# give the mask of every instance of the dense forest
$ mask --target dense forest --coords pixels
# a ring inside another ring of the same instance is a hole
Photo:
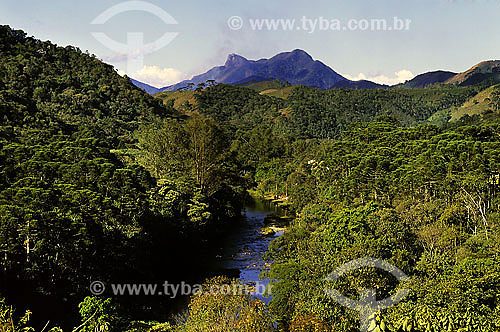
[[[263,123],[273,127],[275,133],[295,139],[315,138],[326,139],[337,138],[354,123],[371,121],[381,117],[395,118],[403,126],[413,126],[433,118],[436,124],[446,123],[449,119],[448,111],[463,104],[477,94],[483,88],[478,86],[464,87],[438,85],[427,89],[409,89],[403,88],[362,90],[347,90],[341,89],[323,90],[302,86],[294,88],[285,100],[260,94],[251,88],[242,88],[222,84],[198,92],[195,96],[196,101],[195,106],[200,112],[221,122],[230,124],[238,128],[252,128]]]
[[[424,89],[395,88],[380,90],[323,90],[296,86],[285,99],[264,95],[249,87],[209,84],[192,93],[193,100],[177,107],[175,101],[151,97],[116,72],[113,67],[73,47],[61,47],[26,36],[24,32],[0,26],[0,252],[0,330],[9,332],[46,331],[187,331],[358,331],[360,313],[343,307],[324,293],[327,286],[356,299],[361,289],[374,288],[381,299],[407,288],[410,294],[398,304],[369,318],[370,331],[498,331],[500,327],[500,118],[492,111],[449,122],[451,111],[474,99],[486,86],[464,87],[437,85]],[[278,198],[294,216],[283,235],[272,241],[266,255],[271,268],[263,274],[272,280],[272,301],[267,305],[248,294],[212,294],[202,291],[191,297],[183,316],[171,315],[172,299],[89,295],[91,281],[118,282],[196,281],[206,277],[203,290],[222,285],[240,287],[241,281],[225,276],[204,276],[205,254],[238,223],[249,191],[260,196]],[[383,259],[404,271],[410,277],[401,283],[384,271],[368,267],[354,271],[331,283],[324,279],[340,265],[363,256]],[[492,86],[491,108],[498,110],[500,87]]]
[[[189,280],[193,266],[211,238],[216,239],[223,228],[219,225],[238,217],[245,194],[244,181],[234,170],[237,166],[223,129],[212,120],[195,118],[181,123],[170,109],[134,86],[127,78],[120,77],[112,67],[72,47],[60,47],[28,37],[22,32],[2,26],[0,30],[1,47],[0,68],[0,106],[2,122],[0,130],[0,235],[1,293],[20,309],[27,307],[19,301],[29,298],[39,306],[29,308],[51,320],[58,310],[75,317],[77,305],[88,293],[88,285],[93,280],[155,280],[159,274],[171,280]],[[145,305],[135,301],[126,305],[143,315]],[[164,137],[165,141],[157,141],[156,137]]]

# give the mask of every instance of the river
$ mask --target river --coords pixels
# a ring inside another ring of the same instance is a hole
[[[246,206],[244,212],[244,219],[223,242],[216,257],[216,263],[217,269],[229,272],[233,276],[238,276],[241,281],[246,284],[253,285],[260,284],[261,286],[270,283],[267,279],[260,280],[259,276],[263,270],[267,269],[266,262],[263,257],[267,250],[270,242],[283,234],[283,229],[272,224],[266,223],[266,217],[271,215],[280,217],[285,214],[285,211],[271,202],[255,198],[253,203]],[[275,231],[267,235],[261,234],[261,229],[266,226],[274,226]],[[267,303],[271,298],[256,294],[253,296]]]
[[[261,233],[262,227],[274,226],[265,220],[281,220],[275,217],[285,216],[285,211],[269,201],[254,199],[253,203],[246,206],[244,212],[244,216],[239,223],[234,224],[217,246],[211,244],[211,248],[205,252],[201,260],[197,262],[200,274],[199,276],[192,276],[191,281],[201,283],[207,278],[219,275],[225,275],[232,278],[237,277],[244,283],[253,286],[258,283],[264,286],[268,284],[269,280],[258,278],[262,271],[267,269],[266,262],[263,257],[267,250],[270,242],[283,234],[283,230],[276,227],[275,232],[265,235]],[[69,303],[59,298],[31,294],[18,297],[20,309],[23,305],[28,305],[37,315],[32,322],[37,326],[42,327],[46,322],[47,317],[66,329],[70,329],[75,326],[75,322],[79,321],[79,316],[74,309],[78,303]],[[179,296],[175,299],[168,299],[162,297],[138,296],[125,298],[132,303],[136,303],[137,307],[142,308],[137,303],[141,303],[143,307],[148,306],[149,313],[140,319],[149,320],[155,319],[164,320],[181,315],[186,311],[190,298],[186,296]],[[254,294],[254,297],[268,303],[271,298],[265,297],[260,294]],[[269,218],[272,214],[273,218]]]

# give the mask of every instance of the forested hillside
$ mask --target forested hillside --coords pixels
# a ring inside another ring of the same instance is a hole
[[[172,280],[187,280],[192,272],[192,262],[204,245],[201,240],[209,238],[217,223],[226,222],[239,215],[241,190],[238,175],[231,173],[232,161],[228,143],[222,141],[223,131],[215,122],[195,119],[186,124],[172,118],[173,110],[134,86],[127,78],[119,76],[112,67],[73,47],[60,47],[28,37],[22,32],[3,25],[0,29],[0,215],[0,293],[22,308],[30,308],[49,320],[60,320],[64,313],[71,320],[76,312],[76,306],[88,292],[90,280],[149,280],[161,274]],[[172,127],[189,137],[195,126],[197,133],[203,133],[195,143],[178,134],[177,140],[161,143],[178,149],[167,154],[152,142],[157,136],[154,128],[162,128],[169,117]],[[214,172],[205,172],[203,177],[197,177],[196,158],[210,158],[215,153],[218,162],[224,162],[228,170],[223,173],[219,167],[217,177],[213,178]],[[211,155],[194,155],[194,149],[216,139],[222,143],[210,151]],[[171,166],[168,172],[159,174],[154,167],[167,160],[172,165],[179,160],[178,169]],[[142,134],[138,134],[139,127],[146,128]],[[182,177],[177,176],[176,170],[184,172]]]
[[[276,280],[271,306],[282,320],[299,331],[319,325],[321,331],[350,331],[359,324],[357,313],[324,298],[325,277],[333,267],[360,257],[374,257],[386,259],[410,275],[409,280],[400,284],[392,277],[367,269],[361,273],[352,273],[332,286],[347,295],[360,288],[377,288],[381,299],[402,288],[411,289],[410,296],[382,315],[386,327],[411,331],[402,327],[411,324],[416,331],[458,331],[462,328],[477,331],[494,331],[498,329],[500,284],[498,202],[500,158],[499,125],[496,121],[487,125],[463,123],[454,128],[445,129],[427,125],[404,129],[389,122],[374,122],[353,127],[339,141],[298,141],[292,144],[288,155],[261,165],[257,170],[261,191],[283,196],[286,191],[299,216],[286,234],[272,243],[268,256],[274,262],[269,276]]]
[[[270,311],[286,331],[353,331],[359,327],[359,312],[347,309],[325,296],[325,287],[332,287],[355,298],[360,288],[376,288],[381,299],[403,288],[409,289],[411,295],[400,304],[373,318],[372,327],[382,331],[493,331],[498,330],[500,281],[498,210],[500,155],[498,114],[491,111],[448,121],[436,121],[440,126],[427,123],[431,115],[451,115],[464,104],[471,103],[482,87],[437,86],[425,89],[337,90],[324,91],[298,86],[282,101],[257,94],[248,89],[219,85],[197,93],[197,111],[234,127],[233,149],[255,181],[257,192],[264,196],[286,198],[286,205],[295,210],[297,216],[286,233],[271,244],[267,259],[273,262],[268,276],[275,281]],[[404,270],[411,277],[401,285],[392,277],[370,268],[351,274],[332,285],[325,283],[325,277],[343,263],[362,257],[382,258]],[[493,85],[485,102],[494,112],[498,99],[491,94],[499,88]]]
[[[438,118],[439,122],[446,122],[450,117],[451,110],[462,105],[480,91],[481,87],[438,86],[426,89],[406,89],[402,88],[366,90],[333,89],[328,91],[306,87],[294,87],[286,98],[282,99],[259,94],[252,89],[222,85],[218,85],[206,89],[195,94],[197,102],[192,109],[211,117],[218,121],[238,127],[254,126],[264,122],[273,127],[276,133],[295,138],[337,138],[354,123],[370,121],[383,116],[394,117],[402,126],[410,126],[425,122],[436,113],[444,113]],[[175,96],[170,95],[168,100],[175,100]]]

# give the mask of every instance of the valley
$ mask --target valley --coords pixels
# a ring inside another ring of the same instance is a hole
[[[464,72],[432,71],[393,87],[366,81],[349,81],[301,49],[254,61],[231,53],[226,63],[190,80],[159,89],[118,74],[114,67],[73,46],[58,46],[2,24],[0,28],[0,293],[0,330],[7,332],[105,332],[179,332],[222,331],[261,332],[354,331],[359,329],[359,314],[331,298],[324,289],[335,289],[349,298],[358,299],[363,289],[376,289],[377,298],[387,298],[403,289],[409,292],[399,303],[369,316],[370,331],[497,331],[500,327],[500,131],[498,61],[485,61]],[[182,298],[114,294],[109,284],[158,284],[166,280],[173,284],[203,284],[197,293]],[[325,278],[345,263],[370,256],[394,265],[408,276],[401,281],[374,266],[364,266],[331,282]],[[222,288],[233,290],[261,282],[270,288],[269,298],[247,292],[213,292]],[[98,294],[88,287],[97,281],[108,287]]]

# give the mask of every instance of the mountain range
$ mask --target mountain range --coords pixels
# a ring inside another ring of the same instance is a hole
[[[252,79],[256,81],[267,81],[275,79],[279,79],[294,85],[304,85],[324,89],[328,89],[336,83],[346,79],[321,62],[313,59],[309,54],[302,50],[295,50],[291,52],[281,53],[269,59],[249,60],[237,54],[230,54],[223,66],[214,67],[207,72],[200,75],[194,76],[191,80],[187,80],[160,90],[165,91],[174,91],[180,88],[185,87],[190,83],[196,84],[203,83],[209,80],[214,80],[219,83],[234,84],[242,83],[245,80]]]
[[[278,80],[293,85],[301,85],[324,89],[340,88],[345,89],[386,89],[391,87],[366,80],[353,81],[344,77],[320,61],[314,59],[305,51],[298,49],[290,52],[280,53],[269,59],[249,60],[240,55],[234,54],[229,55],[224,65],[215,67],[204,73],[170,86],[157,88],[131,78],[132,83],[150,94],[166,91],[176,91],[180,89],[192,89],[201,83],[211,81],[233,85],[246,86],[260,82]],[[406,88],[425,88],[438,83],[464,86],[489,83],[488,84],[500,83],[500,60],[491,60],[482,62],[462,73],[457,73],[446,71],[434,71],[421,74],[410,80],[395,86]]]

